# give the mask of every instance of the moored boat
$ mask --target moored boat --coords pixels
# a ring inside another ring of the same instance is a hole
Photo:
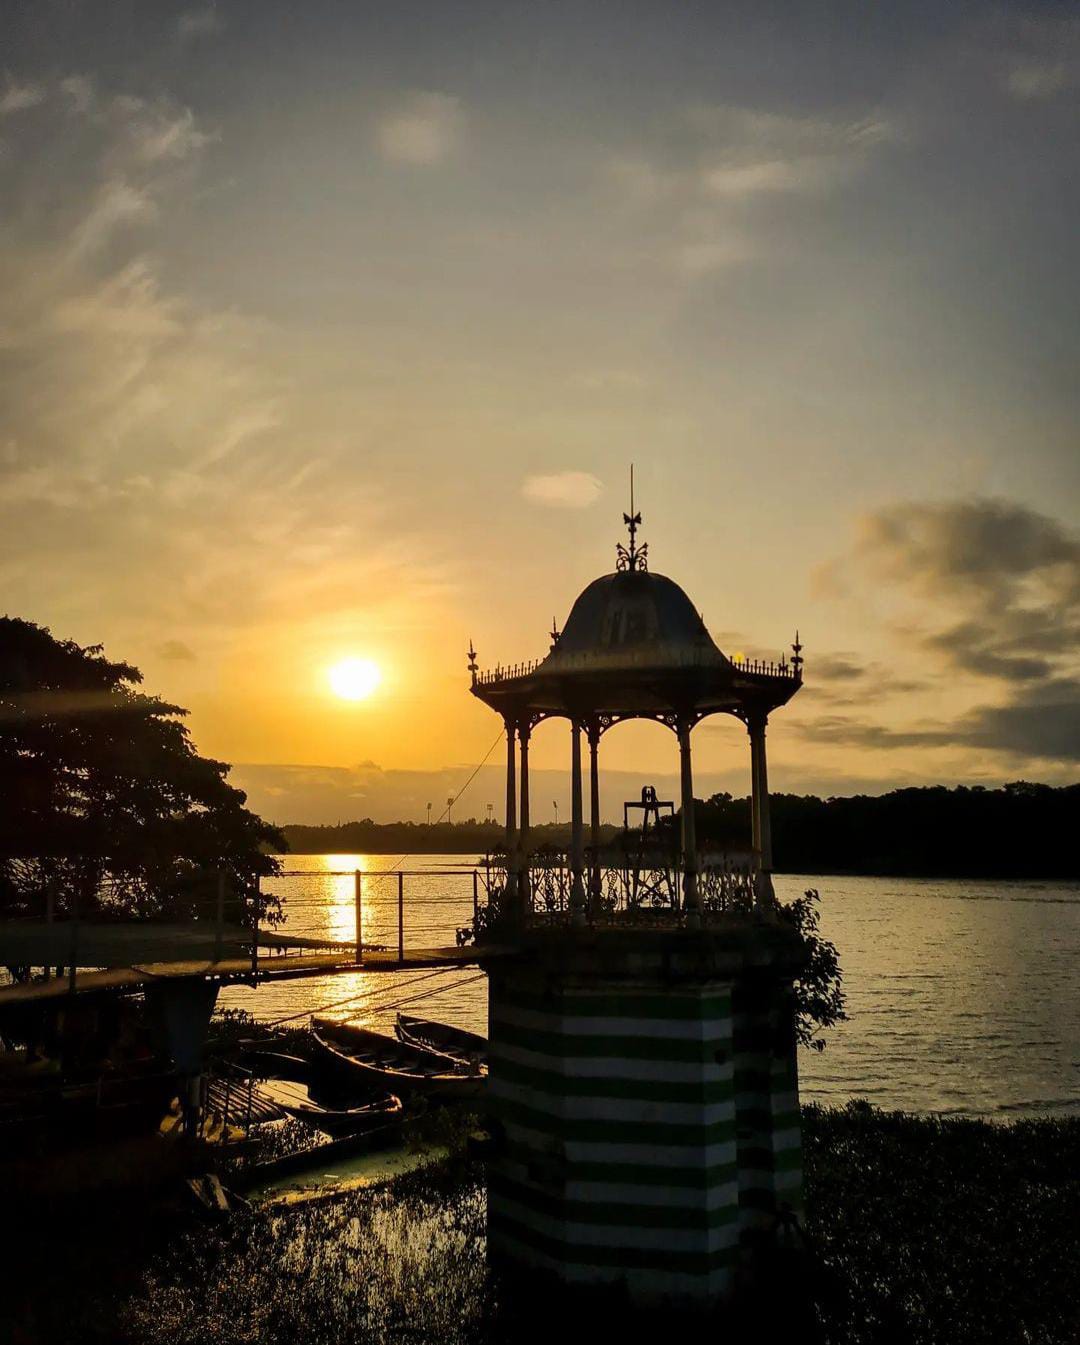
[[[486,1069],[466,1064],[446,1054],[416,1046],[361,1027],[315,1018],[312,1024],[312,1035],[323,1059],[337,1070],[340,1077],[352,1079],[358,1086],[377,1087],[443,1100],[461,1100],[479,1097],[486,1077]]]
[[[487,1055],[487,1039],[481,1035],[443,1023],[405,1014],[398,1013],[395,1029],[399,1039],[407,1044],[444,1053],[459,1061],[472,1065],[486,1065]]]
[[[385,1094],[373,1100],[355,1104],[331,1103],[319,1095],[308,1083],[289,1079],[271,1078],[259,1082],[258,1092],[288,1116],[332,1136],[356,1134],[399,1123],[403,1117],[403,1104],[395,1094]]]

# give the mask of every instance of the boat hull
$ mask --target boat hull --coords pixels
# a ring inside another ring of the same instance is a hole
[[[474,1100],[482,1095],[485,1079],[483,1073],[463,1071],[458,1063],[445,1056],[417,1050],[391,1038],[357,1029],[341,1031],[339,1025],[317,1020],[313,1026],[313,1038],[323,1061],[343,1078],[350,1078],[370,1088],[415,1094],[431,1100],[454,1101]]]

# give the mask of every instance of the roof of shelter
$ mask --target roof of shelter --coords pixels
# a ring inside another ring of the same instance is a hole
[[[801,647],[796,636],[793,660],[767,663],[730,661],[715,644],[692,600],[674,580],[647,570],[647,547],[635,541],[641,517],[632,507],[623,518],[629,530],[629,546],[617,546],[618,568],[588,584],[576,599],[562,631],[553,630],[551,651],[541,660],[480,673],[470,646],[473,694],[506,715],[659,716],[768,711],[789,700],[801,684]]]

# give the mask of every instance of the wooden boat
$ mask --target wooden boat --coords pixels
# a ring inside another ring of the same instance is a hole
[[[241,1055],[241,1066],[258,1080],[253,1092],[260,1105],[272,1107],[278,1116],[287,1115],[333,1136],[344,1136],[400,1123],[403,1115],[402,1103],[396,1095],[372,1088],[366,1082],[362,1088],[352,1087],[345,1093],[338,1078],[327,1080],[324,1072],[307,1059],[274,1051],[248,1050]],[[244,1108],[245,1083],[242,1077],[235,1084],[238,1108]]]
[[[430,1099],[463,1100],[480,1097],[486,1077],[486,1070],[466,1065],[446,1054],[418,1047],[364,1028],[315,1018],[312,1027],[313,1038],[322,1058],[342,1076],[355,1080],[357,1085],[391,1090],[395,1093],[415,1093]]]
[[[481,1035],[431,1020],[398,1013],[395,1030],[399,1039],[407,1044],[438,1051],[471,1065],[485,1065],[487,1056],[487,1039]]]
[[[397,1123],[403,1117],[403,1104],[396,1095],[386,1094],[374,1100],[352,1105],[331,1105],[314,1092],[309,1084],[290,1079],[266,1079],[259,1084],[258,1093],[270,1101],[285,1114],[331,1136],[339,1136],[361,1133]]]

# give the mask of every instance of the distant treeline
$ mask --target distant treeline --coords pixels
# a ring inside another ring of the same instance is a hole
[[[777,794],[771,798],[774,861],[778,872],[1005,878],[1080,879],[1080,784],[1059,788],[1017,781],[1000,789],[931,787],[900,789],[883,795],[830,798]],[[472,819],[451,823],[377,823],[366,819],[336,826],[285,826],[284,831],[292,852],[402,854],[447,853],[480,855],[499,848],[504,834],[500,824]],[[740,850],[750,845],[750,799],[721,794],[695,804],[699,845]],[[532,845],[567,846],[570,827],[545,824],[530,829]],[[602,839],[607,845],[619,834],[616,827],[604,825]]]
[[[999,789],[930,787],[899,789],[883,795],[828,798],[779,794],[770,798],[775,868],[780,872],[1004,878],[1080,878],[1080,855],[1075,838],[1080,830],[1080,784],[1061,788],[1018,781]],[[698,836],[719,846],[746,845],[750,828],[750,802],[724,794],[696,805]]]
[[[307,854],[467,854],[478,856],[501,849],[506,832],[500,823],[481,821],[471,818],[460,822],[431,824],[406,822],[380,824],[368,819],[331,826],[288,825],[283,827],[291,852]],[[563,848],[569,844],[570,828],[566,825],[543,824],[530,827],[531,843],[536,846],[547,844]],[[602,827],[602,839],[606,842],[617,834],[617,827],[606,825]]]

